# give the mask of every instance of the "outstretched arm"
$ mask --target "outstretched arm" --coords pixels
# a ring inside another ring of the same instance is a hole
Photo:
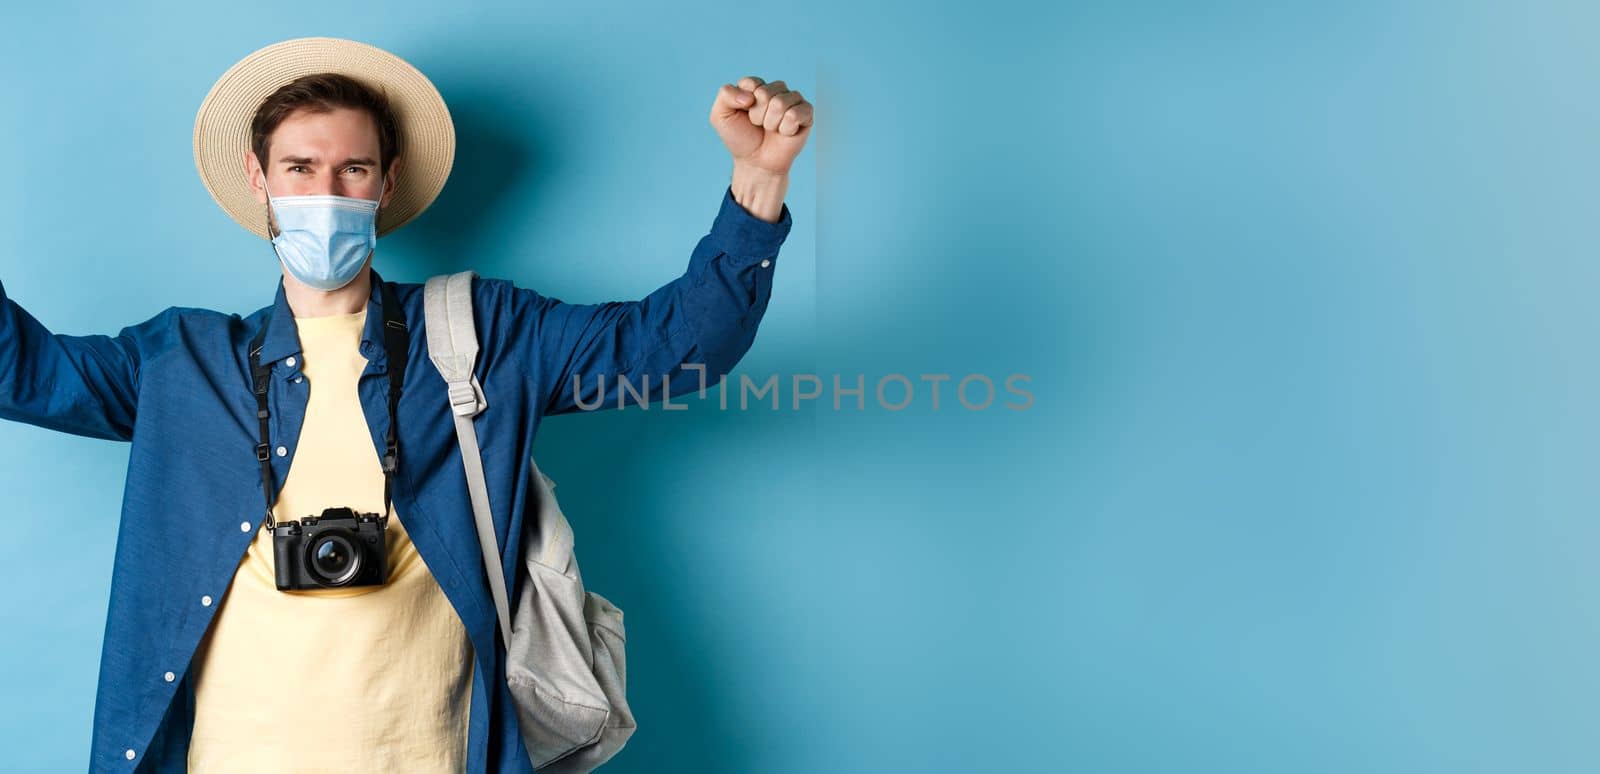
[[[158,325],[155,319],[140,326],[124,328],[118,336],[54,334],[8,296],[0,282],[0,417],[81,436],[127,441],[132,439],[139,377],[141,335]]]
[[[667,395],[678,396],[716,383],[748,352],[769,301],[777,252],[793,223],[786,205],[781,207],[781,219],[773,224],[756,218],[736,202],[727,188],[710,232],[694,247],[685,273],[637,301],[573,304],[503,282],[512,346],[531,348],[543,380],[535,385],[546,415],[618,407],[620,395],[623,405],[660,400]]]
[[[793,226],[785,201],[790,167],[809,136],[813,122],[813,106],[781,81],[767,82],[752,76],[719,88],[708,118],[733,157],[733,174],[709,233],[695,246],[685,273],[640,300],[586,305],[571,304],[505,283],[504,292],[510,293],[511,340],[535,346],[544,383],[536,385],[546,415],[648,402],[693,391],[715,383],[747,353],[768,304],[778,249]]]

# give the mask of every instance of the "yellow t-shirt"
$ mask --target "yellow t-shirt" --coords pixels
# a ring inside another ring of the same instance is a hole
[[[385,585],[280,592],[276,587],[272,534],[259,528],[194,658],[196,712],[188,759],[191,772],[340,772],[363,771],[458,772],[464,770],[473,659],[464,626],[408,537],[404,514],[394,510],[386,525],[389,578]],[[310,383],[309,400],[297,450],[273,511],[278,522],[321,513],[324,508],[343,506],[374,514],[383,510],[383,474],[355,386],[368,361],[357,351],[367,312],[297,319],[305,379]]]

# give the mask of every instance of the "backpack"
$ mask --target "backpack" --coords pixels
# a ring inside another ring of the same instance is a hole
[[[507,578],[503,577],[473,418],[489,407],[473,370],[478,348],[473,320],[472,283],[477,273],[471,270],[427,279],[424,290],[425,324],[430,359],[447,383],[485,568],[506,648],[506,678],[514,702],[524,745],[536,769],[551,772],[589,772],[616,755],[637,726],[625,698],[625,634],[622,611],[602,596],[584,588],[573,548],[573,533],[552,492],[556,484],[533,464],[537,518],[522,531],[522,586],[514,610],[508,608]]]

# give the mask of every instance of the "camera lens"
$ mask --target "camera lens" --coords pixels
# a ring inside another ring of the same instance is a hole
[[[337,586],[346,584],[355,577],[361,566],[361,556],[356,546],[344,530],[320,534],[307,548],[307,566],[314,578],[324,586]]]

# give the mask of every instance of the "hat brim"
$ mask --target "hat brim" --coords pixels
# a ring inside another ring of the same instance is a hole
[[[261,103],[276,90],[303,75],[328,72],[347,75],[387,95],[396,118],[403,160],[391,201],[379,213],[376,231],[381,237],[421,214],[441,192],[454,161],[455,135],[452,119],[440,93],[420,71],[396,55],[370,45],[338,38],[312,37],[284,41],[259,49],[230,67],[212,87],[197,112],[194,131],[194,157],[201,180],[217,204],[240,225],[268,240],[266,205],[258,202],[249,184],[243,157],[250,148],[250,124]]]

